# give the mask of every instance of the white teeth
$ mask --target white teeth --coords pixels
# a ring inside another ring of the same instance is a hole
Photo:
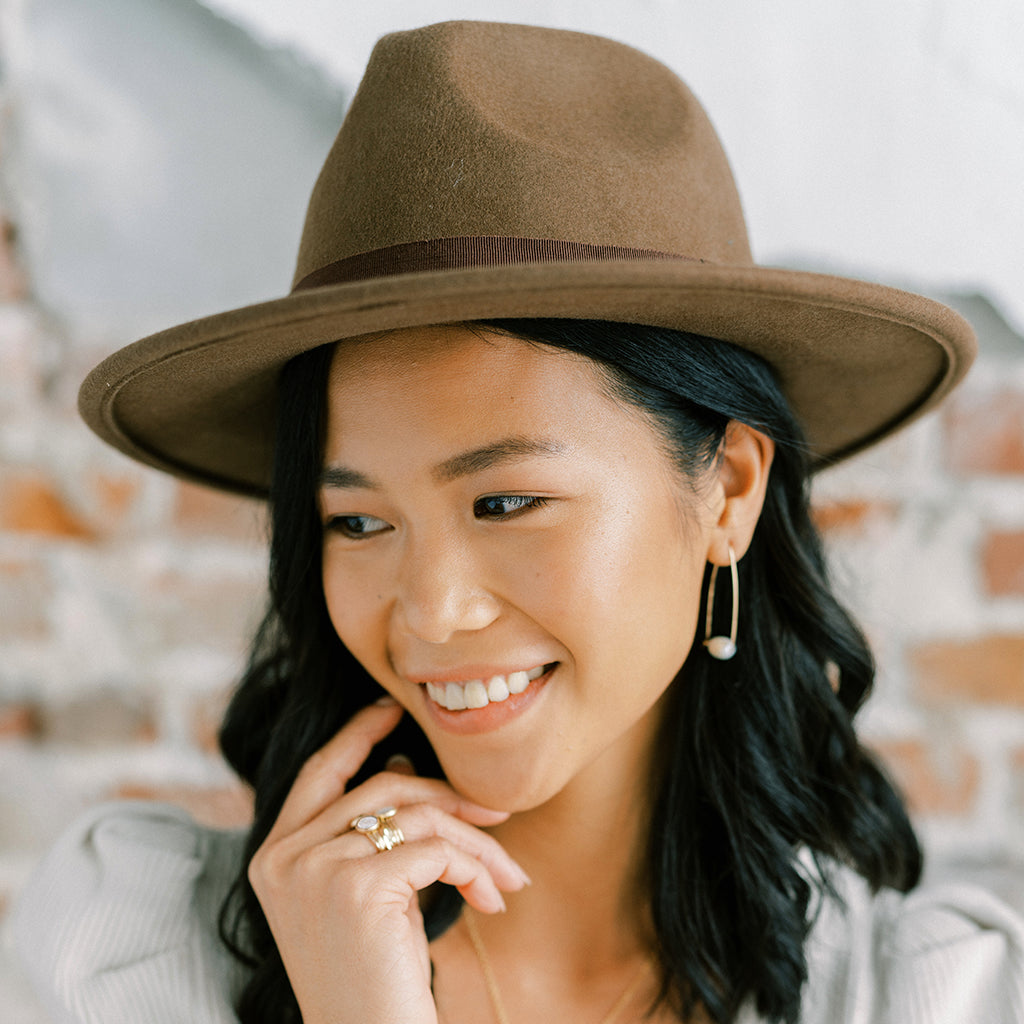
[[[511,694],[517,694],[523,692],[529,684],[530,678],[526,671],[517,671],[512,673],[508,677],[508,689]]]
[[[466,708],[466,701],[463,687],[455,683],[448,683],[445,690],[445,705],[450,710],[462,710]]]
[[[487,695],[490,702],[501,702],[507,699],[510,694],[510,688],[504,677],[499,675],[490,679],[487,685]]]
[[[465,685],[464,689],[465,707],[474,709],[485,707],[489,702],[489,698],[488,691],[481,680],[474,680]]]
[[[544,665],[528,670],[519,670],[511,673],[507,676],[496,675],[487,680],[472,680],[463,684],[453,682],[445,684],[426,683],[426,688],[429,699],[450,711],[484,708],[490,703],[499,703],[507,700],[510,695],[522,693],[526,690],[530,682],[542,676],[546,670]]]

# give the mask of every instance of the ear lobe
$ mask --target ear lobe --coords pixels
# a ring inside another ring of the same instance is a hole
[[[712,564],[726,567],[729,563],[729,544],[733,547],[738,559],[746,553],[762,510],[775,448],[774,441],[764,433],[737,421],[731,421],[727,427],[717,468],[714,488],[718,496],[718,519],[712,530],[707,559]]]

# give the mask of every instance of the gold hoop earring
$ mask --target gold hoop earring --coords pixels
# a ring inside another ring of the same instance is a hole
[[[733,548],[730,543],[729,550],[730,568],[732,588],[732,614],[730,636],[712,635],[714,602],[716,582],[719,566],[713,565],[709,581],[705,625],[705,637],[703,644],[713,658],[724,661],[731,659],[737,652],[737,634],[739,607],[739,594],[737,562]]]

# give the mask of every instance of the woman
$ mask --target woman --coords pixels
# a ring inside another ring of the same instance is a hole
[[[82,412],[99,434],[138,459],[215,485],[271,498],[271,607],[221,733],[226,757],[256,792],[256,821],[247,837],[204,832],[172,810],[138,806],[94,811],[56,850],[20,909],[22,939],[61,1019],[431,1023],[442,1021],[1012,1021],[1024,1015],[1024,928],[995,901],[969,889],[914,895],[921,854],[897,794],[855,738],[851,720],[872,686],[872,662],[861,635],[831,594],[805,497],[808,472],[867,446],[935,404],[966,371],[974,349],[969,327],[937,303],[875,285],[754,266],[731,173],[709,122],[686,88],[656,61],[606,39],[519,26],[456,22],[387,37],[379,44],[312,197],[291,296],[170,330],[113,355],[83,385]]]

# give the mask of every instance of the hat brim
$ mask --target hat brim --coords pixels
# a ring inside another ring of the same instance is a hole
[[[543,263],[407,274],[321,287],[187,323],[144,338],[107,358],[84,380],[79,397],[80,414],[99,436],[135,459],[183,477],[242,494],[263,496],[268,488],[275,430],[277,377],[284,364],[298,353],[349,337],[403,327],[507,317],[557,317],[630,322],[667,327],[728,341],[763,356],[774,368],[807,435],[815,468],[838,461],[876,442],[934,406],[966,374],[977,348],[968,322],[943,304],[908,292],[837,276],[753,266],[741,267],[658,260]]]

